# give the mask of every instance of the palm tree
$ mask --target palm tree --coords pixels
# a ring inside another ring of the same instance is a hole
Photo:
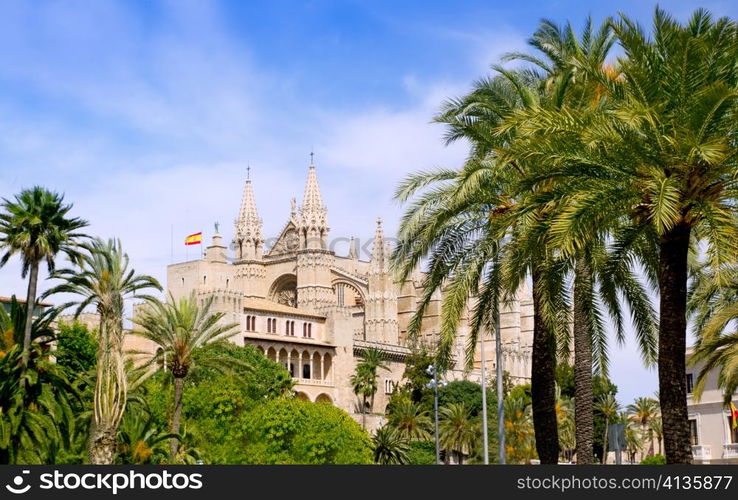
[[[377,382],[376,377],[366,365],[360,363],[356,366],[354,374],[351,375],[350,381],[354,394],[358,397],[362,419],[362,427],[366,430],[366,414],[368,405],[368,400],[377,390]]]
[[[75,316],[79,315],[88,305],[94,305],[100,317],[98,351],[92,427],[90,435],[89,457],[92,464],[112,464],[114,459],[118,427],[125,410],[127,394],[127,380],[123,352],[124,331],[123,326],[124,300],[133,295],[145,299],[152,297],[138,294],[141,290],[152,289],[162,290],[156,278],[144,275],[137,275],[133,269],[129,269],[129,257],[123,251],[119,241],[95,239],[82,245],[85,250],[79,257],[79,269],[61,269],[53,273],[52,278],[62,279],[62,283],[46,292],[45,296],[57,293],[70,293],[82,297],[80,301],[67,303],[65,308],[77,304]]]
[[[568,462],[572,460],[576,447],[575,413],[574,402],[570,399],[562,396],[557,386],[556,397],[556,406],[557,420],[561,450],[564,460]],[[577,455],[577,464],[579,459]]]
[[[659,405],[658,401],[652,398],[644,397],[637,397],[633,404],[628,405],[627,410],[630,414],[631,419],[639,424],[642,436],[647,440],[648,446],[648,454],[652,454],[653,440],[653,429],[651,425],[654,419],[659,416]]]
[[[28,312],[26,304],[17,302],[13,297],[9,314],[0,307],[0,329],[5,335],[0,360],[0,463],[10,464],[29,463],[49,463],[58,449],[69,445],[75,432],[72,405],[80,395],[61,367],[49,359],[50,344],[54,339],[53,324],[58,313],[57,309],[48,309],[33,318],[31,336],[33,340],[27,364],[23,363],[22,340],[24,336],[23,330]]]
[[[464,456],[471,454],[471,448],[478,439],[480,431],[478,424],[474,422],[469,411],[463,403],[451,404],[439,410],[439,440],[440,444],[447,452],[447,460],[451,453],[455,455],[460,465],[463,464]]]
[[[533,235],[525,253],[516,245],[500,246],[505,236],[520,233],[534,220],[534,216],[512,218],[508,215],[517,204],[509,195],[513,186],[529,174],[521,163],[498,161],[493,149],[516,139],[514,130],[501,135],[495,134],[495,128],[504,118],[522,108],[545,100],[546,96],[541,96],[541,78],[535,74],[510,72],[497,67],[500,76],[479,81],[469,95],[448,102],[437,121],[448,124],[447,142],[468,138],[472,151],[460,171],[445,169],[411,175],[396,189],[396,199],[403,202],[415,197],[403,216],[392,261],[400,273],[400,280],[405,279],[427,255],[428,271],[423,284],[423,296],[408,327],[408,334],[412,339],[420,330],[426,310],[440,288],[444,291],[441,309],[441,328],[437,356],[441,366],[449,362],[458,331],[458,323],[469,301],[474,305],[466,350],[467,366],[473,362],[478,336],[482,327],[491,331],[499,302],[510,299],[530,274],[533,284],[534,326],[532,364],[533,411],[538,452],[543,463],[557,463],[558,453],[554,392],[555,336],[566,337],[567,309],[562,281],[555,282],[556,275],[545,241]],[[516,258],[514,270],[503,274],[502,265],[507,247]]]
[[[409,463],[409,441],[400,434],[394,427],[386,425],[377,429],[372,437],[375,463],[382,465],[402,465]]]
[[[361,410],[362,414],[362,426],[366,429],[366,411],[368,406],[373,408],[374,404],[374,397],[378,389],[377,377],[379,369],[388,369],[383,359],[383,355],[382,351],[371,347],[365,349],[361,355],[362,361],[357,364],[355,368],[355,372],[351,377],[350,381],[355,395],[360,397]],[[371,404],[367,404],[369,399],[371,399]]]
[[[163,432],[154,416],[146,408],[142,408],[138,405],[130,405],[120,425],[117,449],[117,455],[119,463],[136,465],[165,463],[167,456],[166,450],[163,444],[168,440],[178,441],[180,437],[176,434]]]
[[[738,255],[738,231],[733,210],[737,187],[734,181],[738,168],[738,143],[733,140],[738,99],[736,90],[738,46],[735,23],[726,18],[715,20],[704,10],[696,10],[686,25],[681,25],[657,7],[650,38],[636,22],[622,16],[612,27],[625,55],[617,61],[621,78],[612,79],[604,69],[589,71],[606,89],[598,106],[583,110],[527,109],[507,124],[520,132],[509,154],[530,162],[545,161],[553,168],[531,181],[536,184],[555,182],[559,189],[555,197],[567,206],[550,224],[552,243],[566,255],[575,255],[592,233],[612,234],[616,246],[625,247],[636,242],[653,241],[649,279],[656,284],[660,295],[658,368],[665,450],[668,463],[691,463],[691,455],[686,400],[685,372],[687,283],[690,246],[698,241],[706,246],[709,265],[718,273]]]
[[[530,405],[525,402],[523,398],[518,397],[508,396],[504,402],[505,430],[506,452],[509,463],[524,463],[529,464],[531,459],[535,458],[536,454],[534,435]]]
[[[738,268],[733,264],[727,265],[723,271],[723,276],[719,281],[711,269],[703,264],[695,270],[689,298],[688,309],[694,320],[694,333],[697,339],[689,362],[692,366],[703,363],[693,388],[693,397],[698,402],[703,392],[707,375],[716,369],[718,385],[723,391],[725,404],[729,403],[733,394],[738,390],[738,332],[734,327],[738,314]]]
[[[400,436],[411,441],[422,441],[430,439],[432,423],[429,413],[408,398],[393,404],[392,412],[388,416],[388,424],[397,430]]]
[[[620,405],[613,394],[608,393],[600,397],[596,405],[596,410],[601,413],[605,420],[603,440],[603,445],[602,464],[606,464],[608,451],[608,428],[610,423],[615,421],[619,414],[620,409]]]
[[[174,435],[179,434],[182,409],[182,401],[185,379],[193,367],[195,355],[199,352],[208,352],[201,349],[213,341],[228,339],[238,333],[236,323],[226,323],[222,321],[227,313],[221,312],[211,312],[214,296],[208,297],[200,307],[194,292],[188,297],[182,297],[177,302],[171,294],[169,302],[151,301],[143,309],[139,315],[133,318],[133,322],[140,327],[133,330],[133,334],[151,341],[159,347],[153,357],[148,353],[134,353],[148,358],[141,367],[155,371],[165,363],[174,380],[174,403],[170,431]],[[226,366],[227,358],[216,356],[200,356],[198,360],[200,364],[223,370]],[[173,437],[170,441],[170,460],[174,462],[179,440]]]
[[[643,444],[641,433],[637,422],[629,420],[627,414],[623,414],[622,418],[625,425],[625,441],[630,463],[634,463],[635,461],[636,454],[642,450]]]
[[[662,456],[663,430],[663,425],[662,420],[660,415],[652,420],[650,424],[650,430],[652,434],[656,439],[658,443],[658,454]]]
[[[40,187],[22,190],[13,201],[4,198],[0,215],[0,249],[5,251],[0,260],[0,267],[6,264],[12,255],[17,253],[21,255],[22,263],[22,277],[29,276],[26,302],[33,312],[35,310],[39,264],[45,260],[50,274],[55,269],[55,257],[60,253],[64,253],[71,258],[75,258],[77,242],[86,236],[76,231],[88,225],[86,221],[78,218],[70,218],[66,216],[73,206],[63,204],[63,196]],[[27,315],[23,331],[23,349],[22,362],[25,366],[29,361],[33,313]]]

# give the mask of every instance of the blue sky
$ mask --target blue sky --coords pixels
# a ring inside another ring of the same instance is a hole
[[[542,17],[580,24],[588,13],[598,20],[621,11],[647,23],[654,5],[648,2],[568,2],[422,1],[271,2],[223,1],[2,1],[0,8],[0,197],[8,197],[29,185],[40,184],[64,193],[78,214],[91,221],[91,234],[120,237],[137,270],[165,279],[165,267],[172,259],[170,233],[174,227],[174,260],[185,259],[184,235],[202,230],[208,239],[217,220],[227,238],[231,235],[247,165],[251,165],[257,201],[267,235],[276,235],[288,216],[291,197],[301,198],[311,149],[314,153],[333,238],[357,237],[369,242],[378,215],[391,233],[402,209],[390,200],[395,185],[406,173],[439,165],[456,166],[464,159],[464,144],[444,148],[441,127],[428,123],[445,98],[463,93],[502,53],[526,49],[525,41]],[[613,379],[620,388],[622,402],[656,390],[656,372],[643,370],[633,349],[613,350]],[[729,2],[673,2],[662,4],[680,19],[700,5],[719,15],[738,15],[738,6]],[[0,271],[0,295],[26,292],[15,261]]]

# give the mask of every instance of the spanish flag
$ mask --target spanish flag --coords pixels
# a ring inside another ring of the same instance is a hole
[[[185,238],[185,245],[196,245],[201,244],[202,236],[202,232],[198,232],[190,235]]]
[[[731,400],[730,404],[731,418],[731,425],[732,429],[736,429],[738,426],[738,410]]]

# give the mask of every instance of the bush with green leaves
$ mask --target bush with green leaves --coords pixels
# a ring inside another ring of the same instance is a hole
[[[661,454],[656,454],[645,457],[640,463],[642,465],[666,465],[666,457]]]
[[[315,403],[294,399],[272,399],[256,406],[244,417],[242,424],[243,440],[239,443],[232,443],[237,446],[243,446],[247,463],[254,464],[368,464],[373,463],[372,443],[367,433],[344,411],[334,406],[322,403]]]

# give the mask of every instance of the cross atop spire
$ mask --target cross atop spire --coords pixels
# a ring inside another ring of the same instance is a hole
[[[247,164],[247,181],[251,180],[250,179],[250,173],[251,167],[250,169],[250,164]]]
[[[310,157],[310,165],[314,165],[314,153],[312,149],[311,148]]]

